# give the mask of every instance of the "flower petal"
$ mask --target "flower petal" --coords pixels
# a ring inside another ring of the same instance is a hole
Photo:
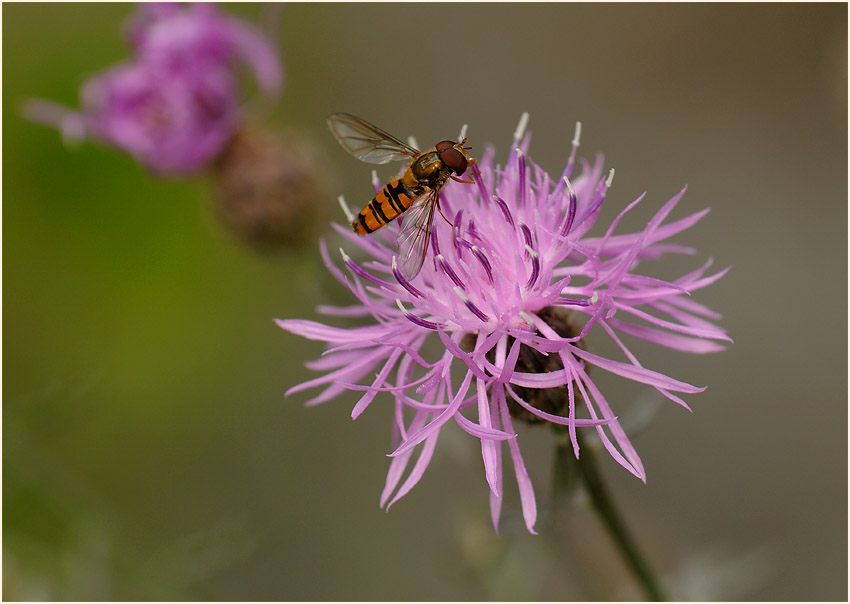
[[[390,454],[390,458],[404,453],[411,449],[424,440],[432,433],[437,430],[450,419],[452,418],[460,407],[464,397],[471,383],[472,373],[468,371],[458,391],[454,396],[450,405],[431,422],[427,425],[411,434],[397,449]]]
[[[495,450],[500,444],[490,439],[481,439],[482,456],[485,470],[485,476],[490,488],[497,496],[501,496],[496,478],[497,468]],[[490,401],[487,395],[487,390],[484,380],[480,379],[476,379],[476,390],[478,401],[478,411],[479,423],[486,429],[492,429],[493,425],[491,414]]]
[[[508,440],[508,445],[515,471],[525,523],[528,531],[533,534],[537,534],[533,527],[536,521],[537,511],[534,490],[520,451],[517,440]],[[501,393],[498,399],[503,428],[507,431],[512,431],[513,429],[504,395],[504,391],[500,389]]]
[[[602,369],[629,379],[661,388],[681,392],[692,393],[705,391],[705,387],[698,387],[674,379],[659,373],[640,367],[603,358],[583,350],[580,347],[569,345],[570,352],[576,356],[585,360]]]

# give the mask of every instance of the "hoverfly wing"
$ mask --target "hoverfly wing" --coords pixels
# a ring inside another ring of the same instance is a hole
[[[419,151],[397,139],[388,133],[358,117],[344,113],[335,113],[328,118],[328,125],[333,135],[345,150],[362,161],[377,164],[383,164],[388,162],[405,160],[420,155]]]
[[[403,225],[398,238],[399,247],[398,266],[401,275],[408,281],[412,280],[419,272],[424,262],[429,244],[434,214],[439,198],[439,189],[434,189],[414,203],[402,216]]]

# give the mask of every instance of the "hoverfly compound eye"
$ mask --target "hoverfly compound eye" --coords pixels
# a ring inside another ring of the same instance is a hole
[[[453,147],[456,143],[453,141],[448,140],[444,140],[437,143],[436,148],[437,152],[442,152]]]
[[[462,175],[466,170],[468,165],[468,161],[466,156],[454,147],[454,142],[452,146],[441,150],[437,147],[440,152],[440,157],[443,163],[457,175]]]

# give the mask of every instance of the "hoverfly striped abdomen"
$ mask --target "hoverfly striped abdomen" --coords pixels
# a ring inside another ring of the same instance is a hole
[[[410,187],[401,179],[396,179],[387,184],[361,211],[352,223],[352,229],[357,233],[363,235],[373,232],[394,219],[406,210],[425,191],[424,187],[418,186]]]

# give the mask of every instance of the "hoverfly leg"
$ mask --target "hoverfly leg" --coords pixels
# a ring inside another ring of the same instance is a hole
[[[440,214],[447,223],[453,228],[454,228],[454,224],[443,214],[438,197],[437,203],[436,205],[438,210]]]
[[[460,179],[454,175],[450,175],[451,179],[457,182],[465,184],[475,184],[475,182],[470,176],[469,180]],[[478,162],[474,158],[470,158],[469,163],[470,168]],[[467,142],[465,138],[463,142]],[[470,147],[468,150],[472,148]]]
[[[437,209],[444,220],[448,223],[451,228],[452,232],[452,241],[456,248],[458,247],[456,235],[456,231],[454,223],[448,219],[442,211],[440,206],[439,197],[438,197],[436,205]]]

